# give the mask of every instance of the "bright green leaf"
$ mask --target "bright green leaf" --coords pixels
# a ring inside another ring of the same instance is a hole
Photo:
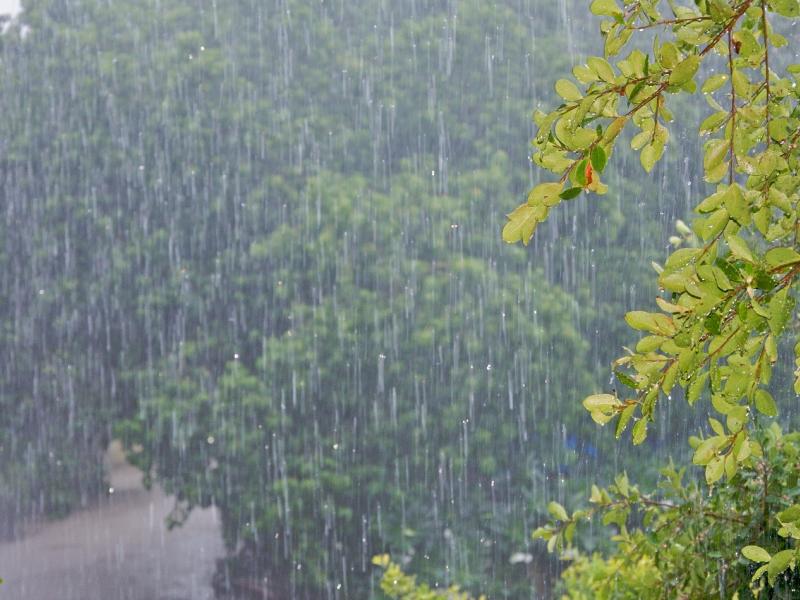
[[[669,78],[669,84],[675,86],[683,85],[693,78],[699,67],[700,61],[700,57],[697,55],[690,55],[673,68]]]
[[[560,504],[554,501],[553,501],[548,504],[548,511],[553,518],[559,521],[565,522],[569,521],[569,517],[564,507]]]
[[[749,545],[742,548],[741,552],[744,557],[752,561],[761,563],[770,561],[771,555],[764,549],[755,545]]]
[[[555,85],[555,91],[560,97],[567,101],[580,101],[583,97],[576,85],[567,79],[559,79]]]
[[[778,413],[776,404],[773,398],[769,392],[761,388],[760,388],[755,393],[754,402],[756,409],[763,414],[770,417],[775,417]]]
[[[596,145],[592,150],[590,156],[591,163],[594,170],[601,173],[604,169],[607,163],[607,157],[605,151],[602,146]]]

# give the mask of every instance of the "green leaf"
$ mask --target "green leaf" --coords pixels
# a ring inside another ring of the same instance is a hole
[[[750,93],[750,83],[744,73],[740,70],[734,69],[732,76],[732,82],[735,93],[739,97],[747,97]]]
[[[726,241],[730,250],[732,255],[738,258],[752,263],[754,260],[751,252],[747,244],[742,238],[735,234],[726,235]]]
[[[590,156],[591,163],[593,168],[596,172],[601,173],[604,169],[607,163],[607,157],[605,151],[602,146],[596,145],[592,150]]]
[[[640,161],[642,166],[647,173],[650,173],[656,163],[660,158],[663,153],[664,145],[657,142],[653,142],[644,147],[640,154]]]
[[[525,204],[520,206],[507,216],[509,220],[504,227],[502,233],[503,240],[508,243],[515,243],[521,240],[525,246],[528,244],[538,223],[542,214],[542,208],[546,211],[546,207],[532,207]]]
[[[567,79],[559,79],[555,85],[555,91],[560,97],[567,101],[580,101],[583,97],[576,85]]]
[[[633,389],[638,389],[638,385],[636,381],[632,378],[623,372],[619,370],[615,370],[614,373],[618,380],[624,385]]]
[[[701,466],[708,464],[716,454],[717,450],[720,446],[722,441],[719,435],[703,440],[695,450],[692,460],[693,464]]]
[[[623,410],[620,414],[615,430],[615,436],[618,440],[626,428],[634,413],[636,408],[636,404],[631,404]]]
[[[767,570],[769,566],[765,564],[758,568],[755,572],[751,580],[753,582],[755,582],[761,578]]]
[[[528,196],[527,201],[530,206],[534,206],[540,204],[550,207],[557,204],[564,184],[560,182],[549,182],[539,184],[532,189]]]
[[[796,551],[792,549],[793,550],[784,550],[779,552],[772,556],[768,564],[768,577],[771,584],[774,584],[775,579],[793,563],[794,561]]]
[[[785,524],[786,523],[794,522],[800,520],[800,505],[796,504],[792,506],[777,514],[777,516],[781,523]]]
[[[701,123],[699,130],[702,133],[710,133],[718,129],[728,118],[728,113],[724,111],[720,111],[712,114]]]
[[[750,208],[740,187],[737,183],[733,183],[726,190],[723,196],[723,200],[726,208],[730,216],[736,220],[741,225],[748,225],[751,219]]]
[[[699,67],[700,61],[700,57],[697,55],[691,55],[679,63],[672,71],[669,78],[669,84],[675,86],[680,86],[686,83],[693,78]]]
[[[779,335],[783,330],[790,318],[794,305],[794,299],[788,295],[789,289],[787,286],[775,293],[769,305],[769,311],[767,315],[771,332],[775,335]]]
[[[590,10],[594,15],[601,16],[608,16],[614,18],[625,16],[622,10],[617,4],[615,0],[594,0],[590,6]]]
[[[583,192],[583,188],[579,187],[572,187],[560,193],[559,197],[564,200],[571,200],[575,198]]]
[[[629,326],[635,329],[661,335],[671,335],[675,333],[675,326],[671,319],[667,316],[659,313],[650,313],[643,311],[630,311],[625,315],[625,319]]]
[[[724,457],[716,456],[707,463],[705,471],[705,478],[708,485],[712,485],[720,479],[724,473]]]
[[[705,384],[707,383],[709,375],[708,371],[705,371],[694,378],[690,384],[687,391],[687,401],[690,406],[695,404],[695,403],[699,398],[702,392],[705,388]]]
[[[596,395],[591,395],[584,399],[583,404],[584,408],[589,411],[601,410],[610,408],[621,405],[621,403],[617,397],[611,394],[594,394]]]
[[[721,87],[727,82],[728,78],[728,74],[718,74],[711,77],[703,84],[702,89],[702,93],[711,93],[715,91]]]
[[[775,417],[778,413],[776,404],[773,398],[769,392],[761,388],[759,388],[755,393],[754,401],[756,409],[763,414],[770,417]]]
[[[647,421],[644,417],[636,422],[633,428],[632,433],[632,440],[634,445],[638,445],[642,443],[646,438],[647,434]]]
[[[556,520],[564,522],[569,521],[569,517],[564,507],[560,504],[554,501],[553,501],[548,504],[548,511],[551,516]]]
[[[700,236],[705,242],[713,238],[723,230],[729,221],[729,214],[726,208],[721,208],[716,211],[706,219],[705,219],[699,232],[698,232]]]
[[[587,61],[588,67],[602,80],[609,83],[613,83],[616,78],[611,66],[605,59],[598,57],[590,57]]]
[[[787,17],[795,17],[800,16],[800,3],[796,0],[769,0],[769,4],[773,11],[782,16]]]
[[[723,162],[730,147],[728,140],[719,139],[709,140],[705,147],[704,158],[704,168],[706,172],[710,171]]]
[[[588,164],[588,159],[585,158],[578,163],[573,171],[574,180],[580,187],[585,187],[587,184],[586,168]]]
[[[765,259],[768,265],[772,267],[781,267],[799,262],[800,262],[800,255],[794,249],[786,247],[776,247],[768,251],[765,256]]]

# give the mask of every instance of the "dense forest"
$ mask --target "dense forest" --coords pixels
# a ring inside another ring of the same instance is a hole
[[[673,450],[666,424],[686,418],[668,414],[641,452],[625,461],[585,414],[578,399],[608,384],[608,365],[629,337],[619,316],[655,292],[648,261],[662,259],[700,170],[679,134],[652,175],[621,178],[629,156],[622,154],[609,196],[564,205],[537,233],[528,249],[505,246],[499,236],[505,216],[541,177],[531,164],[532,110],[556,100],[550,83],[589,50],[583,5],[580,1],[322,0],[207,2],[199,0],[28,0],[0,39],[0,180],[4,218],[0,224],[0,534],[11,537],[27,521],[61,516],[90,502],[103,488],[102,453],[111,439],[122,438],[132,460],[176,497],[175,526],[196,506],[218,506],[230,559],[215,574],[220,590],[263,580],[277,598],[380,598],[371,556],[388,551],[430,582],[457,583],[500,597],[539,597],[557,567],[530,539],[549,501],[587,492],[587,473],[645,473],[656,448],[663,457]]]

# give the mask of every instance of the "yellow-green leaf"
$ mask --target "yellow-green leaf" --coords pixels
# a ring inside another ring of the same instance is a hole
[[[632,430],[632,441],[634,445],[638,445],[642,443],[646,438],[647,434],[647,421],[644,417],[636,422]]]
[[[794,563],[796,550],[795,549],[781,551],[772,556],[768,564],[768,576],[770,583],[774,583],[775,579],[792,564]]]
[[[605,59],[598,57],[590,57],[587,61],[588,67],[601,79],[612,84],[616,78],[613,70],[610,64]]]
[[[711,77],[703,84],[702,89],[702,93],[710,93],[715,91],[721,87],[727,82],[728,78],[728,74],[718,74]]]
[[[590,10],[593,14],[598,16],[621,17],[624,15],[622,10],[617,4],[615,0],[594,0],[590,6]]]
[[[705,478],[707,483],[711,485],[718,481],[724,473],[724,457],[716,456],[707,463],[705,471]]]
[[[686,58],[675,66],[670,75],[669,80],[669,84],[675,86],[683,85],[693,78],[699,67],[700,61],[700,57],[697,55],[691,55]]]
[[[564,507],[560,504],[554,501],[553,501],[548,504],[548,511],[553,518],[560,521],[569,521],[569,517]]]
[[[754,262],[752,254],[746,243],[742,238],[735,234],[726,235],[726,241],[731,252],[737,258],[750,262]]]
[[[582,99],[582,95],[576,85],[567,79],[559,79],[555,85],[555,92],[566,101],[578,101]]]
[[[591,395],[584,399],[582,404],[586,410],[591,411],[611,408],[620,405],[621,403],[616,396],[609,394],[594,394],[596,395]]]
[[[755,545],[749,545],[742,548],[741,552],[744,557],[752,561],[761,563],[770,561],[771,555],[764,549]]]
[[[547,209],[543,206],[532,207],[524,203],[508,215],[508,221],[504,227],[502,233],[503,240],[508,243],[514,243],[521,241],[527,246],[538,222],[540,222],[540,218]]]
[[[756,409],[763,414],[770,417],[775,417],[778,413],[775,401],[770,393],[764,389],[760,388],[755,392],[754,401]]]
[[[751,218],[749,205],[740,187],[736,182],[728,187],[723,196],[725,205],[730,216],[736,220],[741,225],[749,225]]]
[[[533,206],[541,204],[549,207],[559,203],[559,196],[563,188],[564,183],[558,182],[540,183],[532,189],[527,198],[528,205]]]
[[[663,153],[664,145],[657,142],[652,142],[643,148],[640,154],[640,163],[647,173],[650,173],[656,163],[660,158]]]
[[[794,249],[787,247],[776,247],[768,251],[765,256],[766,262],[772,267],[780,267],[800,262],[800,255]]]

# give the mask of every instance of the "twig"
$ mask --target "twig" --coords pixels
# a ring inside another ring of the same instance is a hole
[[[765,84],[766,92],[766,145],[768,149],[771,141],[769,128],[770,124],[770,98],[771,100],[770,83],[769,52],[768,47],[769,43],[768,38],[768,31],[766,9],[766,0],[762,0],[761,5],[761,20],[764,45]]]
[[[733,48],[733,42],[730,27],[727,32],[728,58],[728,63],[730,75],[731,89],[730,117],[731,123],[730,157],[729,168],[729,184],[732,185],[734,181],[735,147],[736,117],[736,95],[734,83]]]

